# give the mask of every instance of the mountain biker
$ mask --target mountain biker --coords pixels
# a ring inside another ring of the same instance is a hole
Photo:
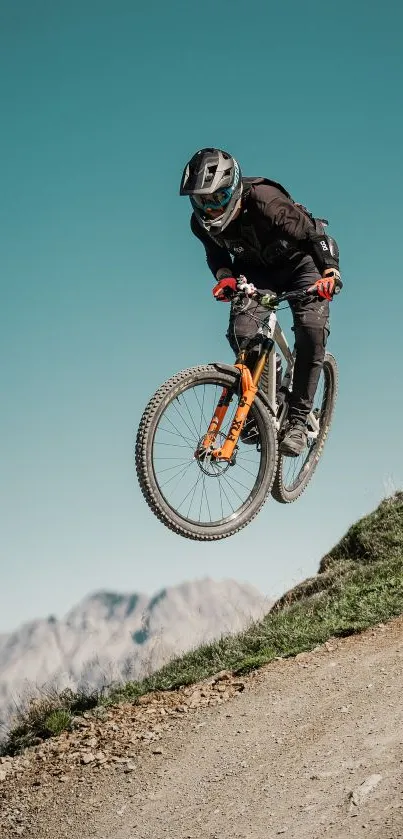
[[[179,195],[189,195],[192,207],[191,231],[204,245],[207,263],[217,282],[213,289],[215,300],[229,302],[236,289],[236,277],[242,274],[260,290],[270,290],[277,293],[314,287],[317,293],[290,302],[294,323],[296,358],[287,425],[280,446],[280,451],[290,456],[300,455],[307,443],[306,421],[311,409],[325,355],[325,347],[329,331],[329,301],[341,285],[337,243],[325,234],[322,220],[315,220],[302,205],[297,205],[282,185],[265,178],[242,177],[238,162],[227,152],[214,148],[206,148],[196,152],[184,168]],[[268,311],[252,300],[243,314],[244,301],[232,304],[227,339],[236,354],[241,340],[254,334]]]

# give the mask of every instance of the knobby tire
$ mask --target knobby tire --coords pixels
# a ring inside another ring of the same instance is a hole
[[[154,443],[164,416],[169,416],[168,409],[176,404],[175,400],[200,385],[224,387],[234,392],[235,401],[240,397],[240,379],[238,371],[224,371],[212,364],[187,369],[178,373],[164,383],[150,400],[142,416],[137,435],[135,452],[136,468],[139,484],[147,504],[158,519],[174,532],[192,540],[209,541],[222,539],[235,534],[251,522],[261,509],[271,491],[276,472],[278,451],[276,430],[272,416],[257,393],[249,415],[255,419],[259,433],[259,448],[255,448],[255,452],[260,452],[259,471],[255,483],[250,491],[250,495],[237,511],[221,520],[201,523],[190,519],[172,506],[164,495],[156,475],[154,455]],[[189,430],[195,425],[196,420],[190,416],[189,421]],[[209,478],[204,479],[206,496],[209,488]],[[198,462],[190,464],[197,470]],[[203,434],[208,430],[203,425]],[[247,451],[246,445],[241,451]]]

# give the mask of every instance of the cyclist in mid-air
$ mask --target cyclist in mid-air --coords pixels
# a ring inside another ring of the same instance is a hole
[[[300,455],[307,443],[306,421],[311,410],[325,354],[325,347],[329,331],[329,301],[341,283],[337,243],[325,234],[322,220],[315,220],[302,205],[298,205],[280,184],[265,178],[242,177],[238,162],[228,153],[216,148],[205,148],[195,153],[184,169],[179,194],[189,196],[192,205],[191,230],[204,244],[208,266],[218,282],[213,289],[215,300],[229,301],[236,291],[236,277],[243,275],[260,290],[270,290],[276,293],[315,287],[316,294],[303,296],[290,302],[294,323],[296,358],[287,425],[280,446],[280,451],[290,456]],[[241,340],[255,334],[259,323],[267,314],[267,310],[253,300],[243,314],[243,303],[232,305],[227,339],[236,354]]]

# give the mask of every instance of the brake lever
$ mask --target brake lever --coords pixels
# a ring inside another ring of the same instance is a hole
[[[253,283],[249,283],[244,275],[240,275],[237,282],[237,287],[241,293],[242,292],[249,297],[251,297],[257,292],[257,288]]]

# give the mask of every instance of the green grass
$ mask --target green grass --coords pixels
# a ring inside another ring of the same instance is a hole
[[[5,741],[0,747],[0,755],[14,755],[20,753],[26,748],[58,734],[65,730],[70,728],[74,717],[96,707],[102,700],[102,693],[97,691],[87,692],[74,692],[70,690],[65,690],[59,693],[55,691],[44,692],[29,703],[28,707],[23,707],[17,712],[14,726],[9,732]]]
[[[352,526],[344,537],[321,561],[318,574],[297,586],[281,598],[263,620],[252,625],[248,630],[233,636],[225,636],[173,660],[157,672],[140,682],[131,682],[112,689],[101,697],[95,692],[90,697],[67,692],[51,698],[51,708],[47,697],[28,708],[16,727],[10,731],[2,754],[15,754],[31,743],[59,733],[70,726],[72,716],[99,704],[108,705],[124,701],[134,701],[150,691],[167,691],[197,682],[225,669],[242,675],[280,656],[285,658],[310,649],[332,637],[340,637],[359,632],[379,622],[384,622],[403,613],[403,491],[381,503],[375,511]]]

